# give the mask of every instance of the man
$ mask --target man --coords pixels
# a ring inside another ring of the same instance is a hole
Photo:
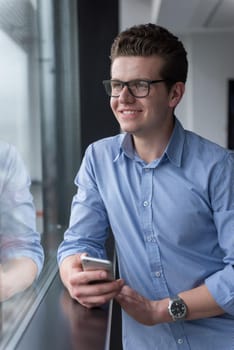
[[[31,285],[42,269],[44,258],[43,248],[40,243],[40,236],[35,227],[35,211],[32,196],[29,189],[30,185],[30,180],[24,165],[20,156],[13,146],[1,141],[0,144],[0,301],[7,300],[17,293],[22,291]]]
[[[103,81],[107,92],[111,96],[110,106],[124,133],[94,143],[88,148],[76,179],[78,191],[73,201],[70,224],[58,253],[61,277],[71,296],[85,306],[91,308],[116,298],[123,310],[123,347],[128,350],[157,349],[163,350],[186,349],[205,349],[230,350],[234,345],[234,154],[191,132],[185,130],[175,116],[175,109],[184,94],[187,71],[186,51],[179,39],[165,29],[153,24],[135,26],[119,34],[112,45],[111,54],[111,81]],[[89,281],[106,279],[105,271],[82,271],[80,258],[83,253],[98,257],[105,257],[104,246],[109,225],[114,235],[121,279],[113,282],[89,285]]]

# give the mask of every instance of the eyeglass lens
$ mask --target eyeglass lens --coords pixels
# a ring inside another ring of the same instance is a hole
[[[149,85],[147,82],[143,81],[132,81],[127,83],[112,81],[111,84],[111,92],[112,96],[119,95],[120,95],[121,92],[125,85],[127,86],[132,95],[137,97],[146,96],[148,93]]]
[[[131,94],[136,97],[143,97],[148,96],[150,83],[146,81],[138,80],[128,82],[124,82],[116,80],[109,80],[103,82],[107,93],[110,96],[114,97],[118,97],[125,85],[126,86],[127,86]]]

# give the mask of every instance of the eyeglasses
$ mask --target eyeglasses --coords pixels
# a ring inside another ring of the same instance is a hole
[[[139,98],[143,98],[149,95],[150,89],[151,84],[154,84],[167,81],[165,79],[162,79],[158,80],[134,80],[126,82],[125,82],[118,80],[104,80],[103,82],[107,95],[111,97],[119,97],[122,90],[123,90],[124,86],[127,86],[128,90],[132,96]]]

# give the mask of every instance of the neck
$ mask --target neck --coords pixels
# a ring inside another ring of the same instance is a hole
[[[166,148],[174,128],[174,123],[171,123],[170,127],[169,127],[165,130],[158,133],[154,132],[152,136],[151,137],[147,136],[147,138],[136,135],[133,135],[133,140],[135,149],[140,158],[146,162],[149,163],[156,159],[160,158],[163,154]]]
[[[134,137],[134,143],[136,151],[140,158],[146,162],[147,163],[149,163],[156,159],[160,158],[162,155],[167,145],[167,143],[163,144],[162,143],[158,144],[157,143],[143,140],[136,140]]]

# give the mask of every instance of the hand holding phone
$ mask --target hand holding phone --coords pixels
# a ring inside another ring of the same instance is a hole
[[[102,259],[90,257],[91,256],[81,256],[81,260],[82,266],[84,271],[103,270],[106,270],[108,273],[108,280],[113,280],[114,278],[113,269],[113,265],[111,261],[109,260]],[[97,283],[96,280],[95,283]],[[101,282],[103,281],[98,281]]]

